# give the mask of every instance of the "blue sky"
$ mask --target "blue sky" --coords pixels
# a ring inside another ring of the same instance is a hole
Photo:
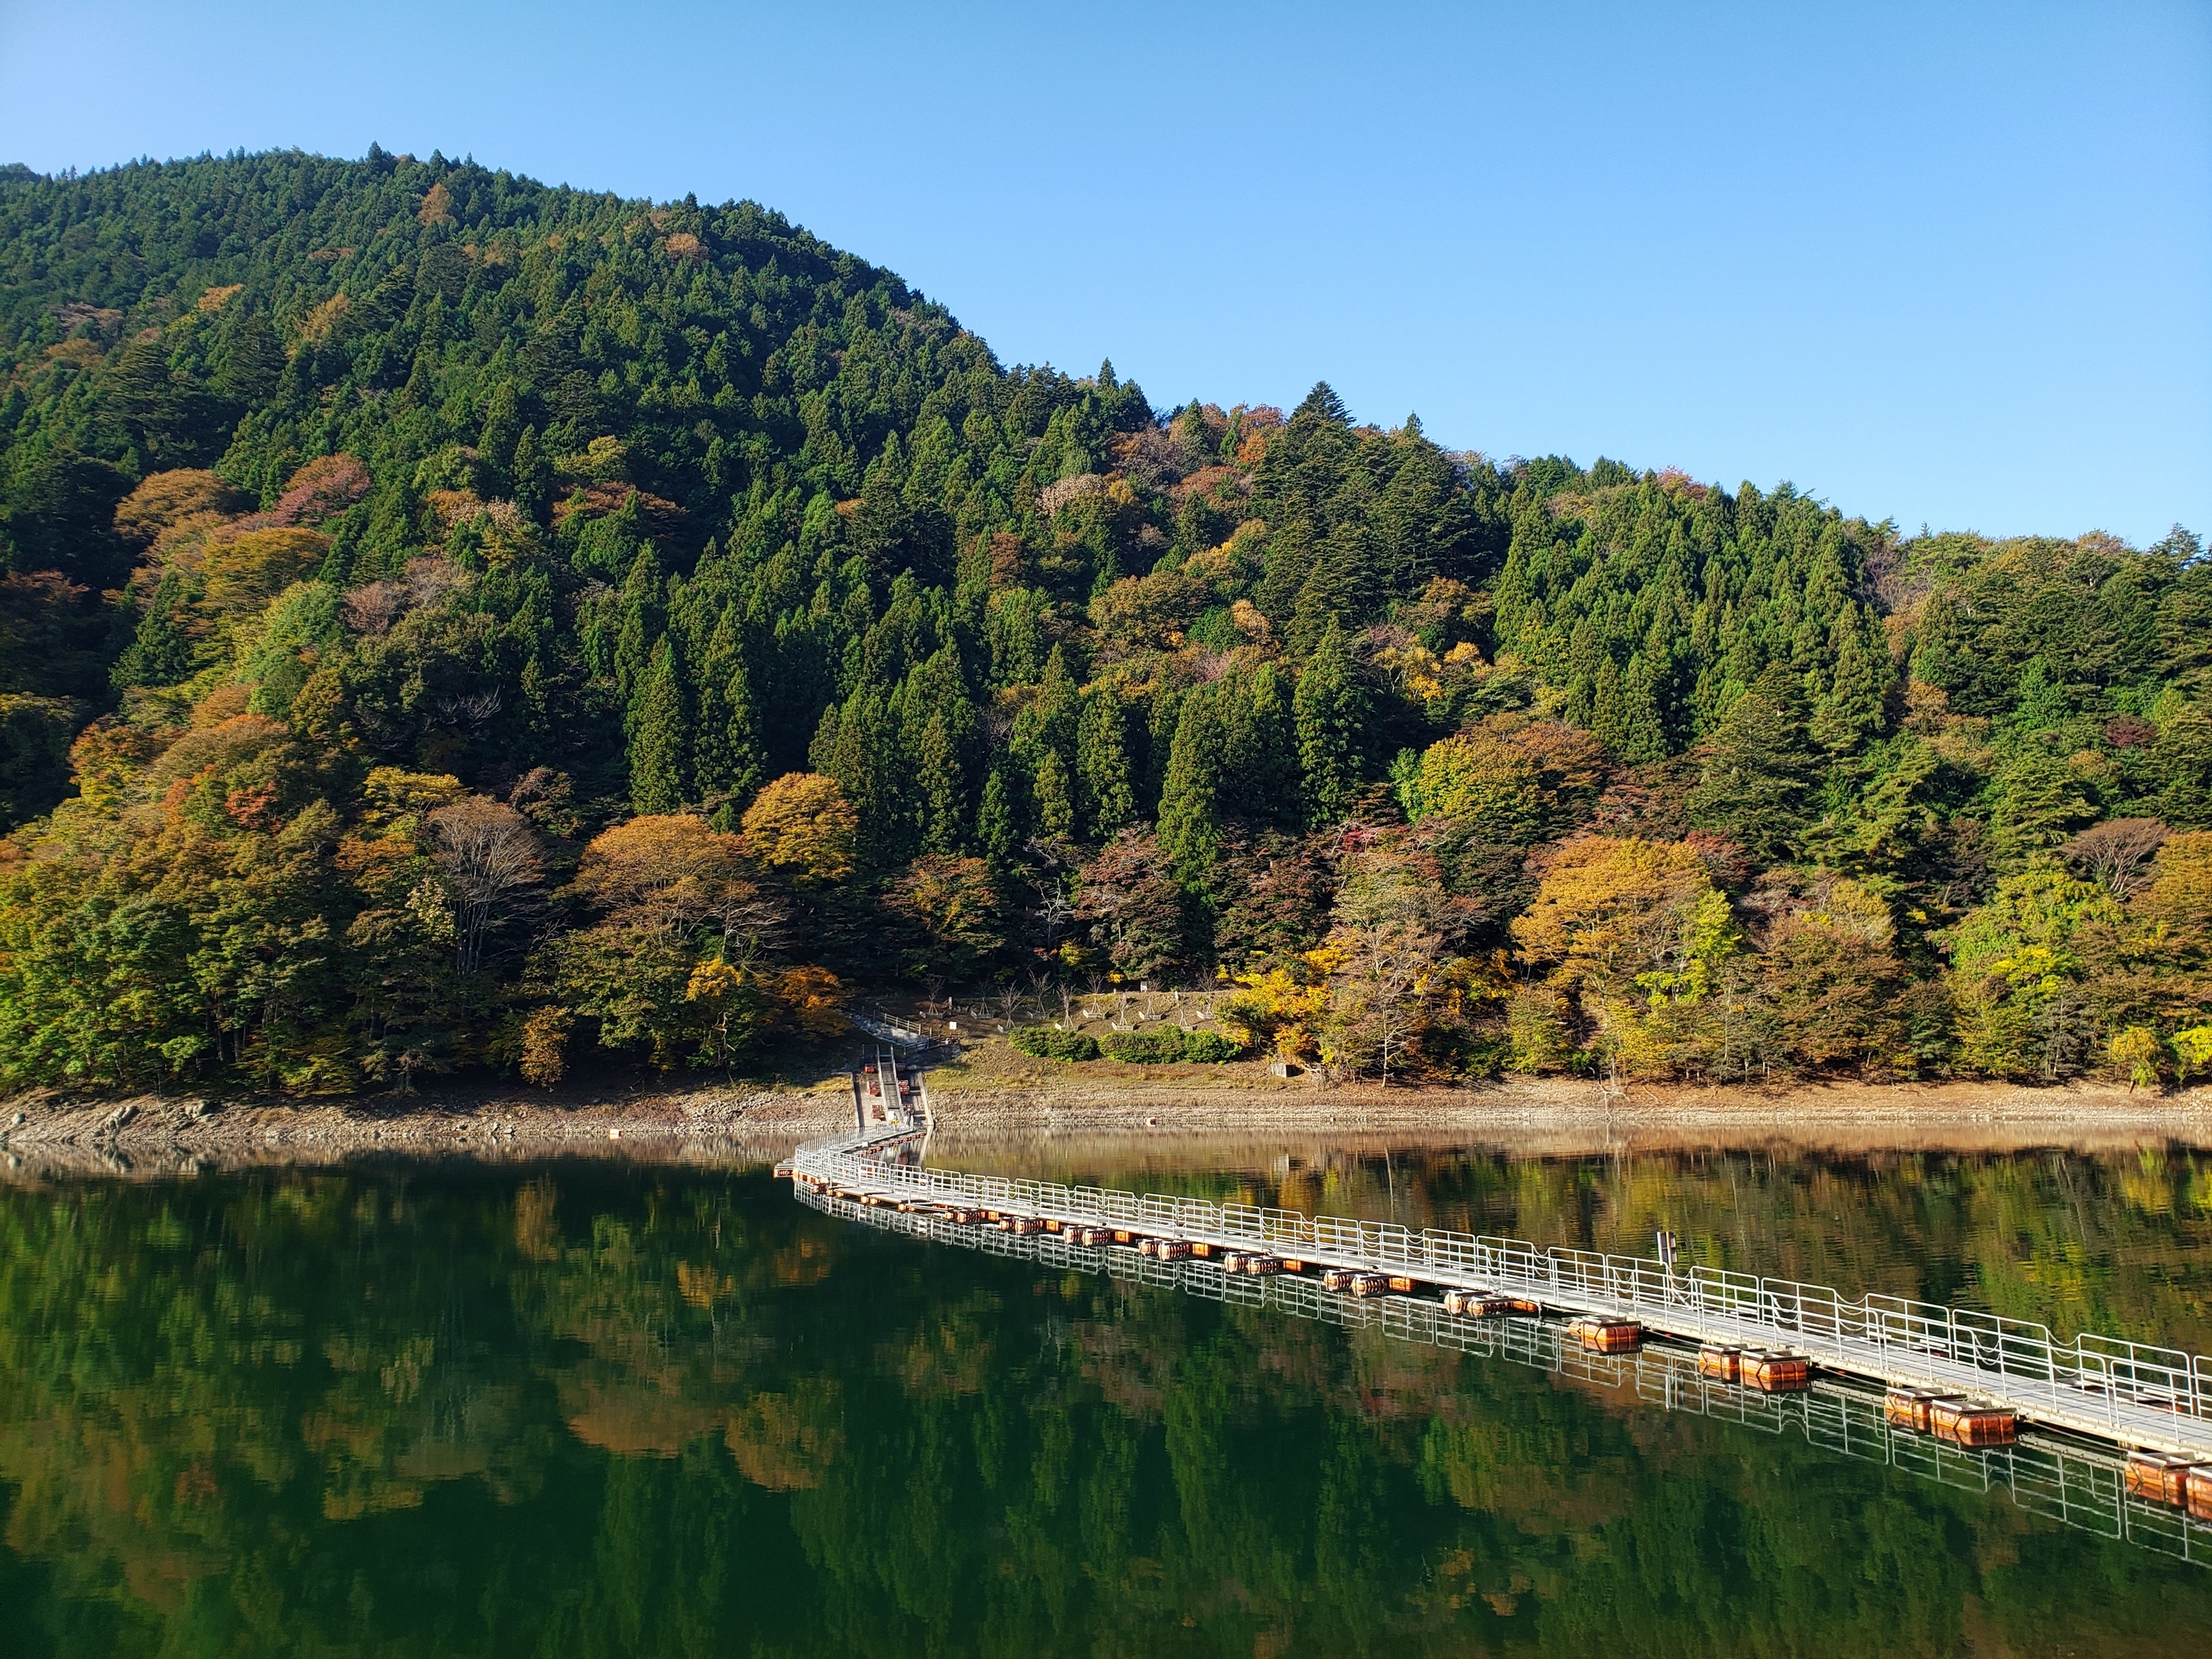
[[[1360,417],[1395,425],[1411,410],[1448,446],[1677,466],[1725,484],[1789,479],[1853,514],[1995,534],[2107,530],[2144,544],[2177,520],[2212,534],[2212,3],[1680,7],[1121,4],[1114,8],[386,4],[372,7],[0,2],[0,156],[46,170],[238,148],[465,154],[548,180],[656,197],[753,198],[909,280],[1015,361],[1089,372],[1105,356],[1163,405],[1189,398],[1289,404],[1326,377]]]

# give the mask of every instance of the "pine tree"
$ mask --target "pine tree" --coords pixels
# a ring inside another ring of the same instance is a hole
[[[226,318],[236,313],[236,323],[226,325],[225,336],[215,356],[213,387],[219,396],[234,404],[247,404],[267,399],[276,393],[288,362],[283,348],[264,311],[226,307]]]
[[[495,391],[486,408],[485,417],[477,442],[480,457],[503,475],[508,473],[514,456],[514,449],[522,430],[519,393],[513,380],[502,380]]]
[[[1310,653],[1328,627],[1338,624],[1357,629],[1370,617],[1378,592],[1378,568],[1387,556],[1383,543],[1370,523],[1370,502],[1363,499],[1355,507],[1343,509],[1346,515],[1318,547],[1313,564],[1298,592],[1285,636],[1292,653]]]
[[[1124,716],[1119,695],[1110,684],[1094,685],[1084,696],[1077,737],[1078,776],[1083,817],[1091,840],[1106,841],[1136,818],[1136,800],[1124,732]]]
[[[766,763],[735,607],[723,609],[705,652],[700,672],[699,717],[695,752],[696,779],[702,798],[726,797],[718,816],[732,821],[766,779]]]
[[[629,747],[630,794],[633,809],[640,814],[665,814],[678,811],[689,797],[687,775],[690,734],[683,680],[672,641],[664,636],[654,647],[634,703]]]
[[[541,449],[536,426],[526,424],[517,440],[509,469],[514,501],[520,509],[532,519],[542,518],[550,505],[552,476],[550,467]]]
[[[1219,683],[1193,690],[1184,698],[1170,753],[1158,819],[1158,838],[1177,881],[1193,893],[1204,891],[1212,878],[1219,842],[1218,809],[1224,746]]]
[[[118,690],[135,686],[167,686],[185,679],[191,673],[191,642],[178,623],[175,611],[183,600],[182,585],[175,574],[163,575],[149,600],[131,641],[113,667],[111,679]]]
[[[915,769],[916,801],[923,845],[933,852],[953,853],[966,847],[974,802],[971,781],[980,764],[980,728],[960,653],[956,644],[948,641],[911,671],[902,691],[901,750]]]
[[[824,729],[817,732],[813,766],[833,779],[859,817],[858,861],[865,872],[879,872],[898,867],[914,856],[916,825],[914,768],[898,740],[901,698],[885,698],[878,686],[864,681],[838,708],[834,729],[824,716]]]
[[[1656,693],[1656,676],[1650,659],[1640,651],[1632,655],[1621,682],[1616,752],[1626,760],[1648,763],[1663,758],[1668,750]]]
[[[1354,677],[1352,659],[1340,628],[1331,623],[1304,667],[1292,701],[1307,819],[1316,828],[1340,822],[1350,808],[1362,778],[1361,759],[1367,713],[1365,693]]]
[[[1223,806],[1230,813],[1255,822],[1291,824],[1304,819],[1291,697],[1281,674],[1273,664],[1263,663],[1249,672],[1233,675],[1222,682],[1224,743]]]
[[[1888,654],[1881,643],[1875,620],[1860,606],[1851,605],[1838,617],[1831,633],[1829,655],[1834,667],[1830,689],[1816,708],[1810,729],[1813,738],[1832,755],[1848,754],[1880,733],[1884,722],[1884,708],[1893,675]]]
[[[1038,827],[1045,834],[1073,837],[1079,830],[1079,807],[1075,760],[1081,702],[1063,647],[1054,646],[1048,656],[1034,701],[1016,717],[1012,741],[1012,750],[1030,775]]]
[[[613,665],[617,691],[634,710],[640,705],[636,690],[664,627],[661,572],[650,545],[638,549],[622,589]]]
[[[1033,783],[1039,825],[1045,834],[1073,839],[1078,827],[1074,792],[1068,769],[1056,750],[1046,749],[1037,763]]]
[[[1626,754],[1622,743],[1626,714],[1621,675],[1613,659],[1607,655],[1599,665],[1591,684],[1587,722],[1588,728],[1614,754]]]
[[[994,767],[987,776],[978,811],[977,837],[994,866],[1002,871],[1012,867],[1017,860],[1024,841],[1013,788],[1005,768]]]
[[[922,825],[922,845],[933,853],[952,854],[962,850],[965,842],[963,780],[960,753],[944,714],[934,714],[924,724],[917,741],[908,748],[916,767]]]
[[[1790,857],[1797,833],[1807,822],[1821,765],[1807,733],[1802,694],[1798,681],[1785,665],[1768,667],[1753,687],[1739,697],[1701,747],[1702,775],[1687,802],[1692,823],[1729,836],[1764,863],[1780,862]]]

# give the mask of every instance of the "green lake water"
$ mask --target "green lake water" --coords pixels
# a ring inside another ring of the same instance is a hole
[[[809,1211],[763,1170],[455,1164],[0,1188],[0,1652],[24,1655],[526,1655],[2152,1654],[2201,1650],[2212,1632],[2212,1569],[2051,1519],[1996,1491],[1660,1404],[1613,1383],[872,1231]],[[1332,1154],[1253,1145],[1157,1155],[1012,1150],[966,1164],[1638,1250],[1668,1224],[1696,1258],[2212,1349],[2212,1158],[2194,1154],[1516,1158],[1503,1153]]]

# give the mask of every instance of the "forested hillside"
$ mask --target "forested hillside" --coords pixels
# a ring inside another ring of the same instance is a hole
[[[1740,1079],[1820,1071],[2056,1078],[2097,1069],[2154,1085],[2212,1071],[2212,568],[2197,540],[1906,538],[1782,487],[1726,490],[1674,472],[1444,452],[1418,425],[1360,426],[1323,385],[1295,409],[1153,406],[1133,383],[1003,366],[939,306],[757,205],[631,203],[375,151],[361,163],[270,154],[0,183],[0,1077],[18,1084],[225,1081],[318,1093],[482,1066],[545,1082],[591,1059],[725,1067],[781,1036],[831,1030],[840,1000],[885,988],[1236,981],[1233,1031],[1249,1047],[1388,1077],[1576,1070]]]

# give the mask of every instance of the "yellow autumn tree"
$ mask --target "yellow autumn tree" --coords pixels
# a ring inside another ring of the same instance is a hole
[[[767,785],[743,815],[744,838],[755,858],[801,886],[821,886],[844,879],[853,872],[859,817],[834,780],[817,773],[787,774]]]
[[[753,1041],[773,1012],[768,956],[781,942],[788,922],[782,903],[761,875],[742,836],[716,830],[695,814],[639,816],[595,837],[580,861],[572,891],[599,912],[598,922],[556,939],[538,965],[537,976],[562,1007],[595,1021],[602,1047],[646,1048],[655,1064],[667,1066],[688,1058],[696,1063],[726,1065]]]
[[[1588,836],[1566,843],[1544,875],[1535,900],[1510,926],[1524,964],[1541,970],[1547,985],[1579,1000],[1583,1012],[1596,1026],[1605,1055],[1632,1073],[1666,1073],[1697,1064],[1745,1040],[1730,1022],[1749,1011],[1729,973],[1744,944],[1725,896],[1715,889],[1698,849],[1690,843]]]

